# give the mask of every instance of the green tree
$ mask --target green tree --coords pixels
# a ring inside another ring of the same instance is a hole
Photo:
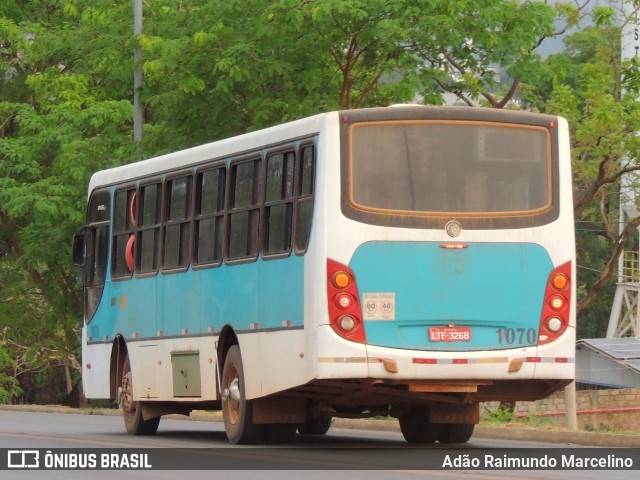
[[[162,0],[146,2],[144,34],[138,39],[144,50],[145,96],[148,117],[146,151],[161,151],[211,140],[328,110],[377,106],[420,99],[426,103],[442,103],[442,92],[452,92],[470,105],[481,98],[494,107],[503,107],[514,98],[521,80],[537,74],[541,59],[534,52],[545,38],[559,34],[578,19],[579,9],[563,6],[556,10],[544,2],[518,2],[495,0],[445,2],[429,0],[232,0],[223,2],[199,1],[186,4]],[[511,83],[499,82],[495,67],[506,66]],[[564,27],[559,31],[554,30],[554,20],[560,16]]]
[[[545,39],[562,34],[564,30],[576,22],[579,14],[579,9],[563,7],[556,9],[545,2],[509,2],[494,0],[467,0],[452,2],[432,2],[419,0],[414,2],[415,34],[411,37],[410,44],[421,60],[422,85],[427,87],[425,98],[435,102],[430,86],[435,82],[440,90],[454,94],[465,103],[472,106],[481,102],[493,108],[504,108],[515,98],[522,80],[538,76],[542,59],[535,52]],[[553,27],[557,17],[564,27],[559,31]],[[420,15],[425,8],[429,8],[429,15]]]
[[[88,178],[93,171],[122,163],[123,158],[131,158],[130,133],[131,105],[121,84],[124,73],[109,62],[121,58],[130,36],[119,35],[110,22],[118,12],[107,2],[95,1],[81,12],[73,2],[6,2],[2,7],[0,25],[0,231],[0,303],[0,346],[13,359],[0,367],[25,383],[53,385],[64,396],[78,377],[80,313],[81,298],[69,260],[69,244],[72,234],[82,222]],[[129,61],[127,76],[133,71]]]
[[[638,64],[636,60],[620,63],[620,28],[614,10],[609,7],[599,7],[593,10],[594,24],[566,37],[564,51],[548,58],[540,72],[539,83],[531,82],[523,88],[525,100],[531,108],[563,115],[570,121],[572,140],[574,195],[574,208],[577,225],[577,248],[579,271],[579,293],[578,312],[581,317],[578,334],[582,336],[604,336],[609,315],[618,260],[623,249],[627,248],[640,222],[640,216],[627,222],[623,231],[619,233],[619,203],[621,178],[627,173],[638,171],[639,140],[636,134],[640,129],[640,106],[638,102]]]

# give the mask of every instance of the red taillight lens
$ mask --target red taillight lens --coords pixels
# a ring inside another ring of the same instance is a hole
[[[468,244],[456,243],[447,243],[443,244],[440,244],[439,247],[448,250],[460,250],[468,248]]]
[[[538,344],[544,344],[552,341],[558,338],[566,331],[569,321],[570,316],[571,282],[571,263],[567,262],[553,270],[549,276],[546,288],[540,323]]]
[[[337,307],[342,310],[346,310],[352,307],[353,303],[353,299],[349,294],[345,293],[341,293],[336,296],[334,300]]]
[[[353,272],[346,266],[330,259],[327,259],[327,282],[328,308],[331,326],[336,333],[344,338],[356,342],[365,343],[365,335],[357,285]]]
[[[561,295],[552,295],[552,296],[548,298],[548,304],[550,308],[556,311],[560,311],[564,309],[566,305],[566,299]]]

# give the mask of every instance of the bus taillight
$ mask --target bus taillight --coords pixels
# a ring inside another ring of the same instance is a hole
[[[348,267],[330,259],[327,259],[327,283],[328,305],[331,326],[336,333],[344,338],[356,342],[365,343],[365,334],[361,311],[357,286],[354,274]]]
[[[353,298],[347,293],[339,293],[335,298],[335,302],[337,307],[342,310],[346,310],[352,307],[353,303]]]
[[[540,324],[538,344],[544,344],[552,341],[556,339],[565,332],[568,325],[570,316],[571,276],[571,263],[567,262],[553,270],[549,276],[545,293]]]

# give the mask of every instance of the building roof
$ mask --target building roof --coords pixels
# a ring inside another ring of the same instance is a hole
[[[587,339],[579,340],[576,345],[577,355],[576,362],[576,380],[580,382],[591,383],[621,387],[627,387],[640,385],[640,338],[631,337],[627,338],[595,339]]]

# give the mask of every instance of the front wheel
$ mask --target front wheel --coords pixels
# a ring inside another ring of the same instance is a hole
[[[240,351],[238,345],[232,345],[228,352],[224,362],[221,385],[222,389],[222,405],[223,419],[227,438],[231,444],[251,444],[260,442],[264,431],[264,425],[253,424],[253,402],[245,398],[245,379]]]
[[[122,402],[123,408],[123,415],[126,431],[132,435],[152,435],[156,433],[160,422],[160,416],[149,420],[144,420],[140,406],[140,402],[133,400],[133,392],[132,375],[129,357],[127,356],[124,364],[122,382],[122,390],[123,398]]]

